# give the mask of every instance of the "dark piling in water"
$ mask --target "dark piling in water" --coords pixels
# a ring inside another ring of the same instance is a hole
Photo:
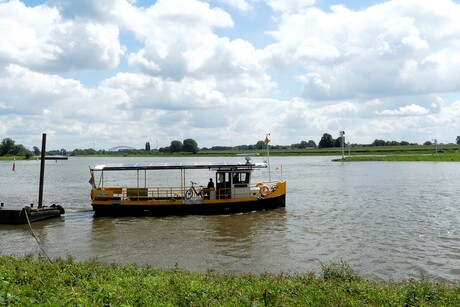
[[[43,194],[44,174],[45,166],[46,146],[46,135],[44,132],[42,135],[42,139],[41,158],[40,170],[39,187],[39,192],[38,207],[40,210],[43,206],[42,202],[43,198]]]
[[[39,190],[38,207],[33,209],[33,204],[31,204],[22,208],[4,208],[4,203],[1,203],[0,212],[0,224],[24,224],[32,222],[60,216],[66,212],[62,206],[53,204],[52,206],[48,207],[43,206],[43,194],[44,178],[46,147],[46,135],[44,132],[42,135],[42,141],[41,162],[40,167]]]

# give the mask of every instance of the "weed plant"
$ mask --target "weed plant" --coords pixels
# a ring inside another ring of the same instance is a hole
[[[75,262],[72,258],[54,260],[53,264],[42,258],[36,259],[31,256],[20,258],[0,256],[0,306],[132,306],[460,306],[460,285],[451,285],[417,281],[378,283],[363,280],[344,262],[322,265],[322,274],[319,278],[313,274],[276,275],[270,274],[255,275],[243,274],[193,273],[179,269],[158,270],[149,267],[141,268],[131,265],[109,265],[94,261]]]

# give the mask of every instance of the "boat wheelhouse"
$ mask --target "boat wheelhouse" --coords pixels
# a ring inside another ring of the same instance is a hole
[[[254,170],[268,167],[267,163],[252,163],[248,158],[246,163],[194,163],[188,162],[168,163],[128,163],[113,165],[98,165],[90,168],[92,189],[91,194],[92,206],[96,216],[131,215],[177,215],[200,214],[227,214],[285,207],[286,182],[281,180],[272,182],[261,182],[253,183],[251,179]],[[210,172],[206,178],[210,178],[212,182],[207,187],[199,186],[190,177],[197,175],[196,170],[201,170]],[[174,186],[158,183],[165,182],[164,178],[171,176],[171,172],[175,172],[173,175],[178,183]],[[119,181],[109,179],[114,176]],[[120,180],[125,182],[119,185]]]

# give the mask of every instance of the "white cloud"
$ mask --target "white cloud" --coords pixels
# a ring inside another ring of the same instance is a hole
[[[429,114],[429,110],[425,108],[415,104],[405,106],[397,108],[399,109],[390,110],[376,111],[377,116],[378,115],[399,116],[425,115],[424,114]]]
[[[267,3],[273,10],[278,11],[288,12],[289,11],[297,11],[310,6],[314,5],[316,1],[314,0],[265,0]]]
[[[129,109],[152,109],[175,110],[186,110],[192,108],[215,108],[219,106],[223,106],[226,100],[222,94],[216,88],[216,83],[212,80],[205,80],[201,81],[188,78],[185,78],[179,81],[161,79],[161,78],[137,74],[119,73],[114,77],[105,81],[101,84],[101,88],[109,89],[117,89],[123,91],[128,98],[129,95],[129,102],[124,103],[123,107]]]
[[[6,137],[22,136],[17,141],[31,147],[42,132],[46,131],[63,148],[90,148],[95,139],[97,148],[108,148],[122,144],[142,148],[146,141],[166,147],[172,139],[196,138],[200,146],[249,144],[261,139],[266,132],[272,132],[273,143],[288,144],[312,139],[318,142],[322,134],[345,130],[350,142],[371,142],[375,138],[425,141],[438,132],[452,136],[459,128],[458,104],[460,56],[460,8],[451,0],[436,1],[394,0],[354,11],[345,4],[320,10],[314,1],[242,0],[160,0],[142,7],[133,0],[53,0],[33,7],[18,1],[0,1],[0,133]],[[257,8],[257,19],[250,14]]]
[[[394,0],[359,11],[352,11],[342,6],[331,8],[331,12],[325,12],[315,8],[283,15],[278,30],[270,33],[278,42],[266,48],[272,55],[273,65],[283,70],[296,68],[298,72],[300,67],[305,73],[301,72],[305,98],[329,100],[361,97],[367,98],[428,93],[460,90],[457,72],[460,68],[460,59],[458,52],[460,37],[460,7],[449,0],[434,1]]]
[[[249,42],[239,39],[231,40],[225,37],[220,37],[213,33],[214,26],[225,27],[230,27],[234,24],[229,15],[219,9],[212,8],[208,5],[197,1],[189,1],[175,0],[173,1],[161,1],[143,12],[144,26],[135,28],[135,34],[146,43],[144,47],[129,54],[128,60],[129,64],[143,73],[164,78],[170,78],[177,81],[187,77],[202,80],[213,79],[217,86],[218,90],[227,95],[241,94],[250,95],[265,93],[274,86],[266,70],[265,55],[263,51],[255,49]],[[187,21],[178,24],[178,19]],[[190,10],[184,10],[183,6],[188,6]]]
[[[23,67],[16,65],[10,65],[0,72],[0,96],[3,104],[8,109],[21,114],[29,114],[36,115],[40,114],[43,109],[47,109],[62,102],[71,97],[72,93],[78,91],[82,90],[82,86],[78,81],[67,79],[57,76],[52,76],[39,73],[33,72]]]
[[[118,65],[120,57],[123,53],[123,49],[118,40],[118,27],[110,24],[87,22],[78,22],[63,19],[57,9],[43,5],[30,8],[18,1],[10,1],[0,5],[0,65],[16,64],[29,67],[38,71],[55,72],[75,71],[89,69],[105,69],[114,68]]]
[[[143,8],[129,7],[123,10],[117,9],[113,9],[113,19],[118,21],[122,26],[135,34],[140,39],[144,41],[152,41],[157,40],[169,42],[173,42],[180,39],[186,40],[190,40],[189,35],[193,38],[199,37],[200,32],[206,35],[211,32],[214,27],[228,28],[233,26],[233,21],[230,15],[220,8],[212,8],[206,3],[201,2],[197,0],[159,0],[153,5],[147,8]]]

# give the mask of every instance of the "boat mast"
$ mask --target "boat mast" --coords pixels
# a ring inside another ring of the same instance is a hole
[[[269,151],[269,145],[270,139],[267,137],[271,135],[270,134],[269,132],[267,135],[266,133],[266,139],[265,137],[264,143],[266,144],[267,156],[267,160],[269,175],[269,181],[271,184],[271,172],[270,168]]]

